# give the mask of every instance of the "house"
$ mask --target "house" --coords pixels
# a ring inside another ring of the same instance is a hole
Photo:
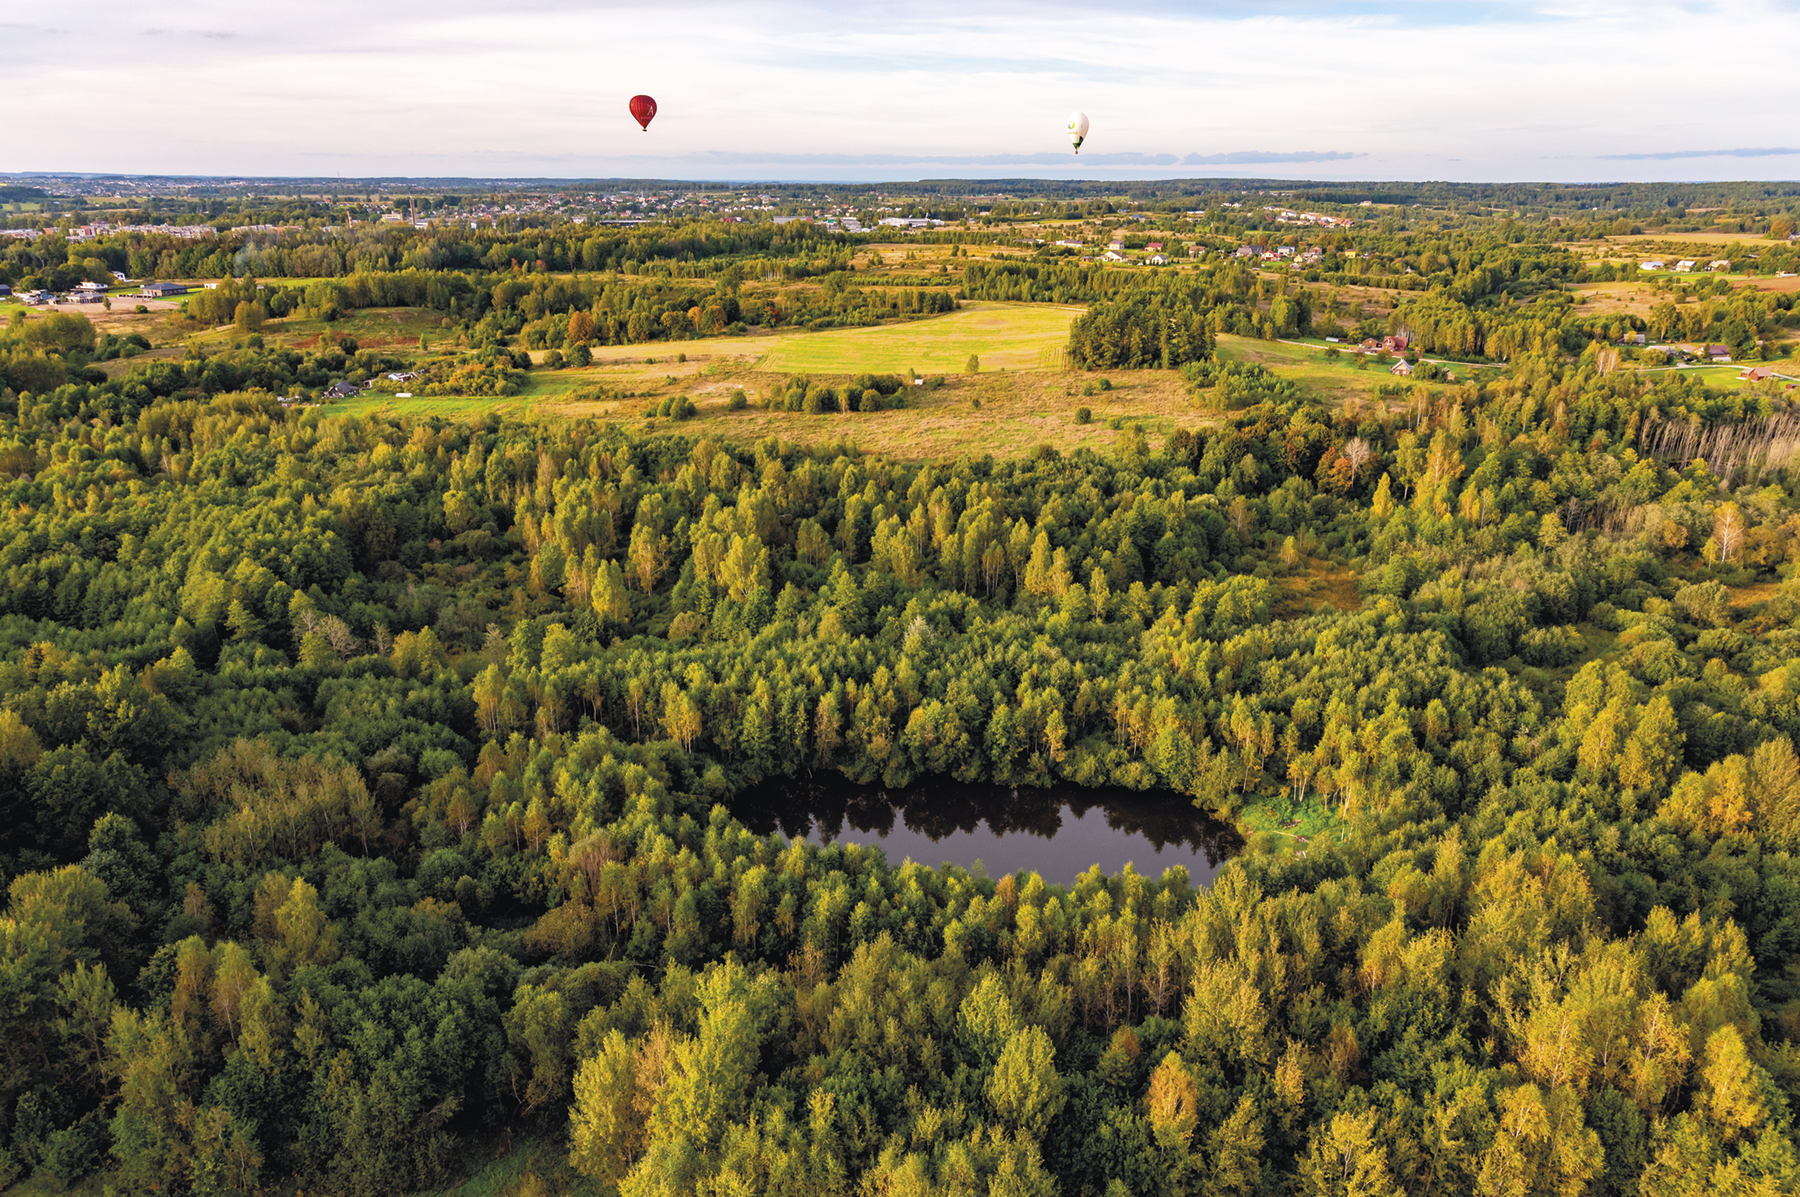
[[[1675,272],[1691,272],[1696,264],[1696,260],[1681,260],[1676,263]]]
[[[1706,352],[1707,357],[1717,362],[1727,362],[1731,360],[1729,347],[1721,344],[1707,345]]]
[[[1640,271],[1650,271],[1661,270],[1665,268],[1665,263],[1661,260],[1649,260],[1640,263]]]
[[[1257,252],[1250,246],[1240,246],[1234,252],[1232,256],[1239,259],[1255,257]]]
[[[1295,247],[1291,246],[1281,246],[1276,249],[1277,256],[1286,257],[1294,255],[1295,251]]]
[[[1186,250],[1187,254],[1190,258],[1195,257],[1203,256],[1206,252],[1205,248],[1197,245],[1189,245]]]
[[[128,284],[130,280],[124,273],[117,271],[110,271],[111,276],[115,279],[118,284],[123,285]]]
[[[4,284],[0,284],[0,297],[10,296],[12,292],[10,286]]]
[[[76,285],[74,290],[81,292],[94,292],[103,293],[108,289],[107,284],[100,283],[89,280],[85,280]]]
[[[1729,271],[1731,266],[1730,259],[1711,261],[1708,266],[1709,271]]]
[[[1149,242],[1145,248],[1152,253],[1160,253],[1164,248],[1164,243],[1159,241],[1155,242]]]
[[[159,298],[169,298],[187,294],[190,289],[186,284],[169,282],[157,282],[144,285],[139,293],[144,297]]]
[[[1646,341],[1646,335],[1641,333],[1633,334],[1624,334],[1619,340],[1618,344],[1624,346],[1644,347]]]
[[[1109,244],[1109,250],[1115,252],[1123,251],[1124,245],[1122,238],[1115,237]]]
[[[1755,367],[1744,370],[1739,376],[1739,381],[1752,382],[1760,382],[1773,377],[1773,371],[1767,367]]]
[[[1147,260],[1150,265],[1166,265],[1169,261],[1166,255],[1159,253],[1154,253],[1149,256]]]
[[[103,289],[99,291],[89,291],[77,289],[70,292],[61,297],[60,302],[78,305],[96,304],[105,302],[106,297]]]
[[[40,305],[49,303],[52,298],[51,292],[38,289],[19,293],[16,297],[20,302],[29,305]]]
[[[1391,367],[1390,372],[1395,375],[1404,377],[1410,376],[1413,371],[1412,365],[1408,362],[1404,360],[1399,360]]]
[[[1383,350],[1391,352],[1403,352],[1408,348],[1409,339],[1403,335],[1385,337],[1380,346]]]
[[[418,376],[415,372],[408,371],[406,372],[393,372],[385,374],[385,378],[391,381],[400,382],[410,381]]]
[[[1380,347],[1379,343],[1372,338],[1365,338],[1360,345],[1361,349],[1372,352],[1378,350]]]
[[[1110,249],[1102,255],[1100,260],[1110,262],[1123,262],[1127,260],[1122,253]]]
[[[340,399],[353,397],[360,393],[358,386],[354,383],[346,381],[342,381],[333,384],[325,391],[324,397],[328,399]]]

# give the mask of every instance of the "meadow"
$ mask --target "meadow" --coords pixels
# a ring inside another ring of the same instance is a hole
[[[864,372],[895,373],[911,368],[927,374],[963,372],[971,354],[979,357],[981,371],[1055,368],[1061,364],[1061,350],[1071,324],[1084,308],[1045,304],[966,303],[962,310],[932,319],[902,324],[779,336],[760,366],[777,372],[831,374]]]

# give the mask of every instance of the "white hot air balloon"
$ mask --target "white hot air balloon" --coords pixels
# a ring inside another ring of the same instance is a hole
[[[1077,154],[1089,130],[1089,120],[1085,113],[1077,111],[1068,116],[1067,129],[1076,154]]]

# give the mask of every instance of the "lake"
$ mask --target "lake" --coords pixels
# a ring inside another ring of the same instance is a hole
[[[944,780],[924,782],[900,791],[847,783],[773,782],[744,792],[732,803],[733,813],[758,835],[780,830],[790,838],[880,846],[891,866],[909,859],[928,866],[951,863],[996,877],[1022,870],[1036,871],[1049,883],[1069,883],[1095,863],[1110,874],[1130,862],[1138,873],[1154,877],[1172,865],[1185,865],[1194,884],[1208,882],[1221,864],[1243,847],[1235,828],[1205,815],[1180,794],[1066,786],[1043,788],[973,785]]]

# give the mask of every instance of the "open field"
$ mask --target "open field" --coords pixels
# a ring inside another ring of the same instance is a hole
[[[1775,245],[1764,233],[1717,230],[1702,230],[1693,232],[1671,233],[1664,232],[1622,235],[1610,235],[1603,241],[1598,240],[1576,241],[1568,243],[1573,247],[1586,247],[1623,245],[1640,246],[1649,244],[1678,245],[1687,243],[1704,244],[1730,244],[1750,242],[1759,242],[1765,245]]]
[[[1066,452],[1083,446],[1116,452],[1139,424],[1154,444],[1179,428],[1201,428],[1218,417],[1195,406],[1178,371],[1072,372],[1036,364],[1060,350],[1075,309],[1023,304],[973,304],[959,312],[903,325],[812,333],[791,332],[598,349],[592,367],[533,373],[530,389],[513,398],[367,396],[326,405],[327,414],[393,413],[460,419],[488,411],[616,421],[633,428],[671,427],[692,435],[725,435],[741,442],[772,436],[803,444],[853,443],[866,451],[904,460],[934,460],[975,452],[1013,458],[1046,443]],[[894,411],[807,416],[759,406],[799,371],[830,379],[861,372],[897,372],[910,367],[945,380],[939,388],[909,392],[909,407]],[[1373,361],[1359,371],[1354,354],[1327,359],[1324,347],[1221,336],[1221,358],[1260,364],[1333,402],[1372,399],[1379,385],[1402,383]],[[658,398],[688,395],[699,409],[695,419],[675,425],[643,415]],[[752,406],[729,412],[726,400],[741,387]],[[975,376],[962,372],[969,352],[980,354],[983,370]],[[577,396],[600,387],[629,397],[594,399]],[[1101,376],[1112,384],[1111,390],[1083,395]],[[1090,408],[1092,423],[1076,424],[1075,412]]]
[[[1084,308],[1043,304],[969,303],[961,310],[932,319],[896,325],[781,336],[761,365],[762,369],[792,373],[850,374],[863,372],[896,373],[910,367],[927,374],[962,372],[970,354],[979,355],[982,371],[1053,368],[1059,365],[1070,325]]]
[[[1223,334],[1218,339],[1219,360],[1260,365],[1285,378],[1290,378],[1333,405],[1352,399],[1359,400],[1373,399],[1377,387],[1384,384],[1433,388],[1454,384],[1419,382],[1390,374],[1388,364],[1345,351],[1339,358],[1326,357],[1324,344],[1316,347],[1282,341],[1268,341]],[[1498,367],[1469,366],[1454,362],[1450,367],[1460,383]],[[1357,362],[1367,362],[1359,370]]]

